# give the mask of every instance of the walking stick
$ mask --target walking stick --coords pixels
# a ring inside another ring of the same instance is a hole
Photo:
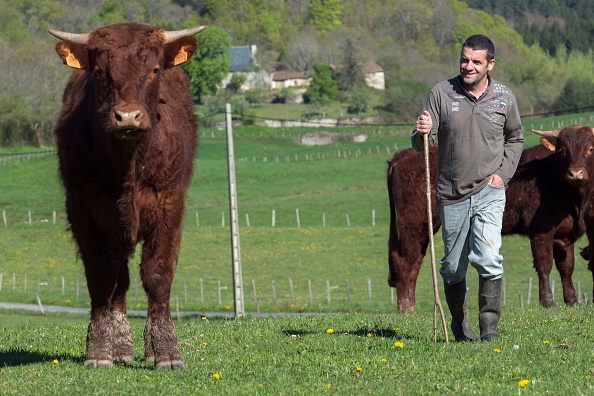
[[[424,153],[425,165],[427,205],[428,227],[428,232],[430,243],[431,260],[434,294],[434,342],[437,343],[437,309],[439,309],[445,336],[445,343],[448,344],[449,340],[446,322],[443,309],[440,301],[437,283],[437,277],[433,231],[432,215],[431,192],[429,158],[429,154],[428,135],[423,133]]]

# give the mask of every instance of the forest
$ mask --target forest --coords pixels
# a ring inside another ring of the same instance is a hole
[[[228,73],[229,61],[226,51],[228,46],[258,45],[257,62],[263,68],[274,62],[284,62],[294,70],[320,75],[320,64],[342,65],[341,72],[330,76],[338,88],[329,99],[369,104],[367,88],[361,82],[360,66],[365,60],[374,59],[385,69],[386,88],[373,103],[374,110],[391,122],[410,123],[420,110],[430,88],[436,83],[457,74],[460,47],[465,38],[476,33],[487,34],[495,43],[497,64],[491,75],[512,88],[517,98],[521,114],[526,117],[593,109],[594,103],[594,12],[589,0],[519,0],[512,2],[500,0],[321,0],[129,0],[0,0],[0,146],[26,145],[51,146],[53,123],[61,101],[61,94],[71,69],[64,66],[54,51],[55,39],[46,32],[48,28],[74,32],[86,32],[101,25],[125,22],[144,22],[172,30],[203,24],[210,28],[200,35],[201,49],[184,69],[192,79],[194,98],[198,106],[222,94],[218,82]]]

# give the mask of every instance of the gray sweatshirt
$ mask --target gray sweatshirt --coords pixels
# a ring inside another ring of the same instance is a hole
[[[438,205],[448,205],[463,201],[482,189],[486,185],[491,174],[497,174],[502,178],[506,185],[515,172],[523,149],[523,131],[515,96],[508,87],[489,77],[489,86],[481,97],[477,99],[466,91],[458,76],[434,85],[423,108],[431,114],[433,124],[429,140],[431,146],[435,141],[435,136],[438,135],[438,171],[436,196]],[[423,137],[414,130],[411,138],[412,146],[418,151],[423,151]]]

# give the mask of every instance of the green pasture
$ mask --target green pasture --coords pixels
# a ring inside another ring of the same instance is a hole
[[[162,372],[143,362],[142,336],[143,322],[139,318],[132,321],[136,360],[129,365],[116,364],[112,369],[87,370],[83,365],[87,319],[78,317],[24,315],[12,312],[0,313],[0,388],[3,395],[143,394],[192,395],[357,395],[365,394],[416,395],[476,394],[487,395],[543,394],[560,395],[585,395],[594,393],[594,337],[591,330],[594,311],[591,306],[576,308],[503,308],[499,330],[502,338],[496,342],[456,343],[445,344],[441,328],[434,344],[433,315],[427,312],[410,315],[354,313],[261,318],[255,317],[233,320],[199,317],[177,321],[176,327],[187,370],[179,372]]]
[[[387,286],[387,248],[389,212],[385,182],[386,164],[396,150],[410,147],[409,128],[370,126],[326,131],[344,135],[365,133],[369,135],[367,142],[308,147],[297,143],[300,136],[317,131],[308,128],[284,129],[245,127],[235,129],[235,149],[245,304],[247,312],[394,312],[396,293]],[[0,302],[37,303],[36,292],[43,304],[77,307],[89,307],[82,265],[77,259],[63,212],[63,193],[58,179],[56,156],[27,159],[0,164],[0,210],[6,212],[8,227],[0,226]],[[189,191],[184,233],[172,296],[172,308],[192,312],[233,312],[231,257],[229,229],[226,145],[224,131],[204,128],[195,165],[194,181]],[[506,306],[520,306],[520,295],[525,306],[538,304],[538,284],[527,238],[505,237],[504,242]],[[433,303],[430,263],[427,255],[417,286],[417,309],[431,312]],[[592,278],[585,261],[577,256],[574,283],[583,300],[585,292],[591,301]],[[550,129],[573,123],[586,123],[592,115],[526,121],[525,128]],[[144,310],[146,306],[137,270],[132,269],[132,283],[128,301],[131,310]],[[561,283],[554,269],[550,280],[555,283],[555,299],[562,304]],[[538,144],[537,136],[527,131],[526,146]],[[435,237],[438,260],[442,251],[440,234]],[[471,297],[476,298],[476,285],[470,281]],[[130,265],[134,268],[140,262],[138,253]],[[582,247],[586,244],[581,241],[575,246]],[[273,210],[276,223],[272,227]]]

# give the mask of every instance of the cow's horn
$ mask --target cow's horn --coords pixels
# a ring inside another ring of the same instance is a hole
[[[178,31],[165,31],[164,33],[165,39],[164,44],[168,44],[182,37],[193,36],[200,32],[206,28],[206,26],[198,26],[200,27],[195,27]]]
[[[85,45],[88,44],[89,35],[88,33],[84,34],[78,34],[66,32],[64,32],[52,29],[49,29],[48,32],[57,38],[61,39],[62,40],[66,40]]]
[[[551,136],[556,137],[559,135],[560,131],[561,130],[557,130],[543,131],[539,130],[531,129],[532,132],[537,134],[541,136]]]

